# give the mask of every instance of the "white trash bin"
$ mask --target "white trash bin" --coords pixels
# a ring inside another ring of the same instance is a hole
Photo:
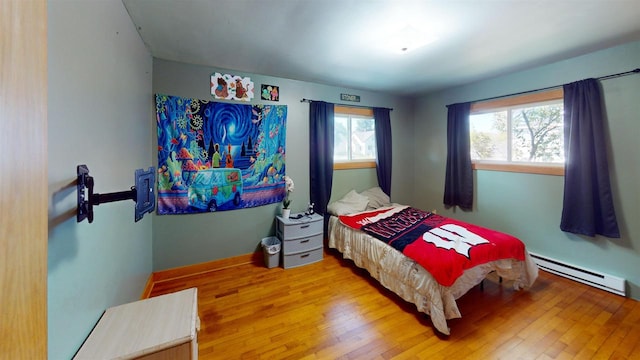
[[[281,241],[275,236],[271,236],[269,237],[263,238],[261,242],[264,254],[264,263],[267,268],[279,267],[281,245]]]

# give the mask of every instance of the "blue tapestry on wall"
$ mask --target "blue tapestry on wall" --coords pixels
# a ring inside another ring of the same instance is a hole
[[[285,194],[285,148],[287,107],[283,105],[256,105],[224,103],[156,94],[156,105],[158,144],[158,159],[157,214],[180,214],[230,210],[259,206],[280,202]]]

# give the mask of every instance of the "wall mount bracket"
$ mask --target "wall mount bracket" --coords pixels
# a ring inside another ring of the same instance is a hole
[[[77,223],[87,218],[89,223],[93,222],[94,216],[93,207],[104,203],[121,201],[126,200],[132,200],[136,202],[135,211],[135,222],[139,221],[148,212],[152,212],[155,208],[155,197],[154,193],[155,175],[154,167],[150,167],[146,172],[141,169],[135,170],[135,179],[136,185],[132,186],[130,190],[102,194],[94,193],[94,178],[89,175],[89,168],[85,165],[77,165]]]

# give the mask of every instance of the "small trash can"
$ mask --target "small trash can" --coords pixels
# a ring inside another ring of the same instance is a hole
[[[271,236],[269,237],[263,238],[261,242],[264,254],[264,258],[265,266],[268,268],[279,267],[279,262],[281,246],[281,241],[275,236]]]

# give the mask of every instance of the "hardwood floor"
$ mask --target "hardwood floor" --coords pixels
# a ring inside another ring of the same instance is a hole
[[[450,320],[451,336],[442,336],[433,327],[428,317],[380,285],[363,270],[330,249],[322,262],[293,269],[266,268],[259,264],[249,264],[193,276],[156,283],[151,292],[151,297],[191,287],[197,287],[201,328],[199,336],[199,359],[640,359],[640,303],[541,271],[538,279],[532,288],[524,291],[514,291],[508,282],[501,284],[492,275],[484,282],[484,291],[477,286],[457,301],[463,318]]]

